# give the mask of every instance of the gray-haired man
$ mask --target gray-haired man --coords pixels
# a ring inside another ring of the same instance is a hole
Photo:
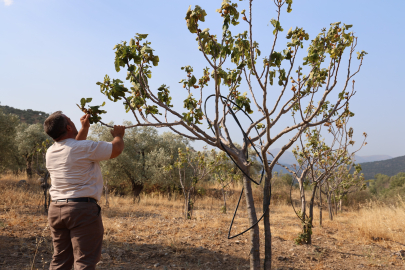
[[[80,118],[82,127],[78,132],[71,119],[59,111],[50,115],[45,121],[44,130],[56,142],[47,150],[46,159],[46,166],[50,174],[52,186],[50,192],[52,200],[49,210],[48,219],[53,240],[54,250],[53,258],[49,269],[70,269],[74,263],[74,270],[94,269],[101,256],[101,249],[104,230],[100,213],[101,208],[97,203],[100,199],[102,193],[103,183],[99,161],[117,157],[124,149],[123,137],[125,132],[125,126],[115,126],[111,133],[113,137],[112,142],[96,142],[86,140],[90,125],[89,120],[89,115],[85,115]]]

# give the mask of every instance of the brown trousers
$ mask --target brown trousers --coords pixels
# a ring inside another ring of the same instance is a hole
[[[53,240],[54,252],[50,266],[50,270],[71,270],[74,262],[74,270],[87,270],[94,269],[101,257],[101,250],[104,230],[101,217],[100,209],[97,204],[90,202],[52,202],[49,207],[48,220],[50,227]]]

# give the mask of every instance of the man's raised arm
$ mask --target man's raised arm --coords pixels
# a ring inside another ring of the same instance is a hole
[[[114,158],[120,155],[124,149],[124,143],[123,139],[125,132],[125,127],[123,126],[118,125],[114,125],[114,129],[113,129],[110,131],[114,139],[113,138],[112,145],[113,145],[112,152],[110,159]]]
[[[81,124],[82,126],[77,135],[75,139],[78,140],[86,140],[87,138],[88,133],[90,125],[90,124],[89,120],[90,116],[89,114],[84,114],[80,119]]]

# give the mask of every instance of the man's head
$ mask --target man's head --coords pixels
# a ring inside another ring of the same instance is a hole
[[[57,111],[52,114],[45,120],[44,125],[44,129],[46,133],[56,141],[57,141],[68,138],[74,138],[77,136],[78,132],[73,122],[65,115],[60,111]]]

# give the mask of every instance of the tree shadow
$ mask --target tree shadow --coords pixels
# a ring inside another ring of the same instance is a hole
[[[0,269],[31,269],[31,265],[36,269],[49,269],[49,263],[52,256],[52,251],[51,244],[52,242],[50,237],[40,238],[42,237],[26,237],[0,236]],[[35,263],[32,265],[33,261]]]
[[[185,243],[173,245],[150,244],[104,241],[103,245],[102,258],[96,269],[193,269],[217,269],[226,270],[249,269],[249,262],[247,257],[245,258],[228,255],[221,251],[215,251],[202,247],[196,247]],[[23,238],[4,236],[0,236],[0,269],[31,269],[32,262],[35,269],[49,269],[49,265],[52,257],[52,242],[50,237],[46,237],[41,239],[35,237]],[[38,241],[42,242],[37,245]]]
[[[126,218],[130,216],[132,218],[146,217],[151,218],[157,218],[161,217],[161,215],[156,213],[152,213],[148,211],[132,211],[128,213],[129,212],[124,210],[122,211],[118,211],[114,209],[114,211],[110,211],[103,209],[102,208],[103,213],[103,217],[112,218]]]

